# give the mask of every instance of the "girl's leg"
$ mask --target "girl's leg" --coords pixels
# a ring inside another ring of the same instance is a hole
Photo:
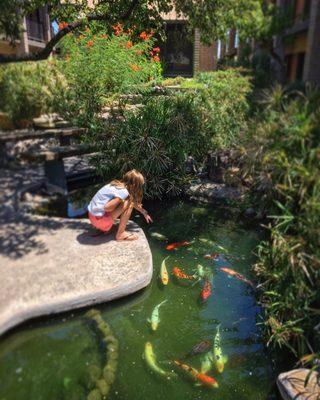
[[[111,213],[113,219],[120,217],[120,221],[118,229],[116,236],[116,240],[135,240],[139,238],[136,234],[125,231],[125,228],[128,221],[131,215],[133,209],[133,205],[128,201],[125,201],[120,205],[113,211]]]

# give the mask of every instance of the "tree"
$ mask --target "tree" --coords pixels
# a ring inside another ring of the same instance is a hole
[[[240,27],[243,33],[248,32],[255,32],[261,25],[261,16],[263,16],[263,0],[134,0],[93,0],[94,7],[88,7],[88,0],[46,0],[2,0],[0,7],[0,33],[4,34],[14,45],[22,33],[21,16],[26,15],[40,7],[48,4],[51,19],[60,22],[60,29],[47,44],[43,49],[36,53],[18,56],[16,55],[0,56],[0,62],[4,63],[21,61],[46,59],[50,55],[54,48],[65,35],[80,28],[90,22],[95,21],[104,27],[107,32],[111,31],[112,25],[120,22],[127,28],[135,26],[135,29],[151,29],[159,31],[163,28],[163,14],[175,9],[178,14],[185,16],[189,29],[199,28],[201,32],[201,38],[203,42],[208,43],[225,36],[228,29]]]

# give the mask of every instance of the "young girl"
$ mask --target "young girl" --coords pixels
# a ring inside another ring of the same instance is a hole
[[[143,174],[134,169],[125,174],[122,180],[115,180],[101,188],[92,199],[88,207],[89,218],[93,226],[104,232],[108,232],[111,228],[117,218],[121,218],[116,236],[116,240],[135,240],[138,238],[137,234],[131,233],[125,230],[127,223],[134,208],[140,212],[145,218],[148,223],[152,222],[152,219],[146,210],[142,208],[142,202],[144,179]]]

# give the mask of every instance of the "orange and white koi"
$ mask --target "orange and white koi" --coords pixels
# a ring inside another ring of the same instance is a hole
[[[172,273],[176,278],[183,279],[187,279],[191,280],[195,278],[194,277],[193,275],[189,275],[183,272],[179,267],[175,266],[172,271]]]
[[[207,387],[212,388],[218,388],[218,383],[214,378],[210,376],[200,372],[194,368],[178,360],[175,360],[174,363],[187,373],[196,381]]]
[[[205,260],[206,259],[210,259],[217,260],[219,258],[219,254],[218,253],[214,253],[212,254],[208,254],[204,255]]]
[[[234,270],[227,267],[221,267],[220,270],[231,276],[232,276],[244,282],[254,288],[254,284],[249,280],[246,278],[241,274],[235,271]]]
[[[166,265],[166,260],[170,257],[168,256],[162,261],[160,271],[160,275],[161,281],[163,285],[167,285],[169,281],[169,277]]]
[[[204,303],[211,295],[212,293],[212,287],[211,283],[207,280],[206,279],[203,288],[201,292],[201,298]]]
[[[171,251],[172,250],[185,246],[187,246],[191,244],[191,242],[185,241],[181,242],[178,242],[172,243],[166,246],[166,249]]]

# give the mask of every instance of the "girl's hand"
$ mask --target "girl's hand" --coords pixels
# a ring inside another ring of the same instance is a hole
[[[153,221],[151,217],[148,213],[144,213],[144,217],[147,223],[152,223]]]

